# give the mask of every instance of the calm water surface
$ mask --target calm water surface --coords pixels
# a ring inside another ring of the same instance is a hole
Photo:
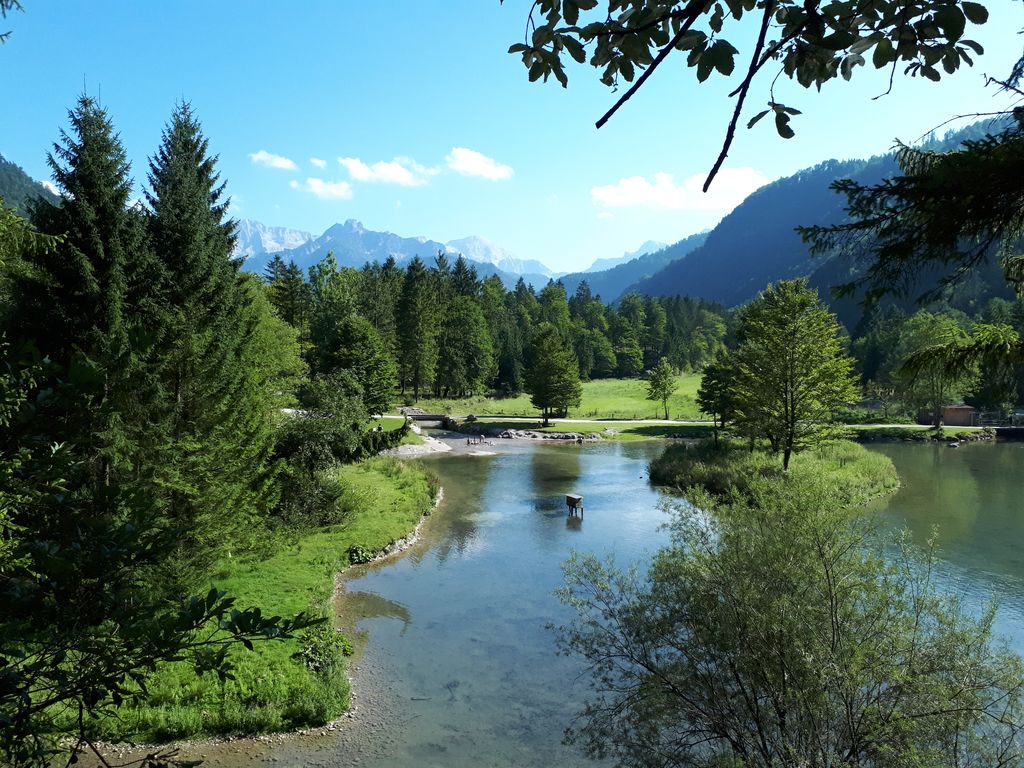
[[[547,624],[566,622],[570,617],[551,594],[562,582],[560,566],[572,549],[600,553],[613,552],[620,564],[645,558],[667,540],[658,492],[648,486],[645,467],[664,445],[650,442],[576,447],[501,443],[493,456],[445,455],[427,460],[441,476],[447,497],[421,542],[407,557],[360,571],[346,583],[347,595],[338,603],[344,622],[367,640],[360,686],[384,691],[371,705],[387,707],[386,723],[374,727],[372,750],[356,751],[350,742],[291,743],[262,758],[282,764],[393,766],[517,766],[590,764],[560,742],[586,692],[576,660],[557,656]],[[954,450],[946,447],[896,444],[876,448],[892,458],[903,479],[903,489],[877,508],[888,525],[909,528],[916,540],[925,541],[935,526],[943,552],[942,583],[979,605],[993,596],[1001,601],[999,628],[1024,652],[1024,511],[1020,495],[1024,445],[973,445]],[[583,493],[587,510],[582,526],[567,525],[563,494]]]

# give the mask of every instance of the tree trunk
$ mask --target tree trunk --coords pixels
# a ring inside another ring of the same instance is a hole
[[[788,472],[789,464],[792,450],[788,445],[784,450],[784,456],[783,465],[784,471]]]

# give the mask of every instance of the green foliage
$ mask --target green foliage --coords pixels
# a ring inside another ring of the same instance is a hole
[[[787,470],[792,453],[819,441],[829,434],[837,409],[857,398],[857,390],[852,375],[853,361],[842,349],[838,323],[804,281],[782,281],[764,290],[756,300],[742,309],[738,319],[737,336],[741,342],[731,356],[731,368],[734,378],[729,386],[736,424],[745,435],[766,437],[774,451],[783,453],[783,465]]]
[[[735,375],[729,355],[723,350],[710,362],[703,369],[699,388],[697,392],[696,402],[702,413],[711,416],[714,424],[715,443],[718,443],[719,431],[724,428],[733,420],[736,410],[732,385]]]
[[[670,364],[666,358],[662,358],[656,367],[651,370],[649,375],[647,399],[657,402],[661,402],[664,410],[664,418],[669,419],[668,401],[678,388],[679,384],[679,372]]]
[[[457,296],[450,304],[441,322],[439,338],[439,357],[437,370],[438,388],[444,397],[473,395],[484,390],[486,382],[493,378],[495,371],[493,344],[485,317],[477,302],[467,296]]]
[[[847,219],[835,225],[801,227],[801,233],[817,252],[839,250],[871,255],[871,266],[862,276],[842,287],[847,294],[862,287],[871,301],[889,293],[904,293],[916,284],[919,273],[934,274],[940,285],[927,290],[926,296],[936,298],[944,287],[962,280],[998,252],[1008,281],[1020,288],[1022,276],[1017,243],[1024,234],[1024,114],[1017,109],[1003,119],[987,122],[982,138],[968,138],[955,151],[943,152],[901,145],[898,153],[899,173],[879,183],[861,183],[851,179],[836,180],[831,187],[846,198]],[[1014,91],[1024,63],[1020,59],[1007,85]],[[975,3],[964,3],[980,16],[985,7]]]
[[[568,737],[589,755],[627,766],[738,766],[821,765],[906,766],[1021,765],[1017,739],[1022,723],[1022,666],[1020,658],[993,636],[994,608],[980,612],[938,592],[934,580],[936,553],[876,535],[864,513],[839,508],[829,480],[791,476],[753,480],[745,496],[727,503],[691,493],[691,504],[674,505],[671,545],[657,554],[646,579],[584,554],[575,556],[565,566],[567,585],[560,597],[577,612],[577,621],[559,630],[560,649],[585,661],[593,693]]]
[[[399,352],[399,371],[403,394],[407,385],[413,389],[414,399],[418,400],[420,391],[433,381],[438,358],[439,308],[437,304],[437,290],[423,262],[418,258],[414,258],[407,268],[400,299],[403,312],[397,317]]]
[[[940,426],[944,406],[972,387],[977,381],[976,369],[972,366],[951,369],[934,350],[946,344],[958,346],[967,341],[967,335],[954,317],[921,311],[909,318],[901,331],[895,357],[905,364],[896,374],[901,396],[911,407],[929,411],[934,426]]]
[[[361,400],[369,413],[384,413],[389,409],[397,376],[397,367],[380,335],[369,321],[355,314],[347,314],[334,318],[331,327],[324,321],[324,335],[314,335],[314,346],[318,360],[317,369],[325,373],[345,373],[354,378],[361,390]]]
[[[565,415],[570,407],[578,407],[581,401],[582,388],[579,378],[578,364],[573,354],[553,326],[547,325],[541,327],[533,343],[532,354],[533,362],[528,374],[527,389],[531,396],[531,405],[542,411],[545,426],[552,415]]]
[[[304,631],[300,636],[301,647],[297,655],[304,665],[312,672],[319,675],[327,675],[333,670],[342,666],[344,657],[351,656],[354,652],[352,646],[345,636],[325,622],[316,625]]]
[[[817,88],[838,77],[849,80],[857,66],[866,66],[868,53],[875,69],[903,67],[906,74],[940,81],[943,72],[950,75],[982,51],[980,44],[965,37],[967,23],[984,24],[988,15],[984,5],[953,0],[887,0],[866,10],[850,0],[809,7],[795,0],[773,3],[733,0],[698,5],[681,0],[628,2],[588,0],[541,0],[530,7],[526,40],[509,48],[510,53],[520,55],[532,81],[552,77],[567,86],[566,57],[601,70],[601,82],[612,88],[635,81],[596,125],[601,126],[667,58],[673,55],[695,71],[697,82],[704,82],[714,73],[729,77],[738,64],[745,75],[733,94],[738,96],[721,153],[705,185],[706,189],[728,153],[743,106],[755,76],[766,66],[780,71],[806,88]],[[748,122],[748,129],[769,114],[783,139],[795,135],[789,120],[801,111],[777,102],[771,92],[765,108]],[[747,22],[746,15],[754,15],[757,21]]]
[[[304,647],[301,636],[281,642],[256,644],[254,652],[230,654],[234,678],[221,683],[214,675],[197,678],[191,666],[180,662],[159,664],[155,672],[146,675],[147,696],[130,700],[113,716],[105,716],[88,723],[92,733],[108,741],[163,741],[206,736],[271,732],[323,725],[337,718],[349,704],[349,687],[343,664],[328,664],[317,675],[296,655]],[[437,481],[416,465],[390,458],[376,458],[334,469],[333,480],[343,489],[344,523],[306,532],[292,539],[274,538],[265,555],[226,558],[217,565],[219,586],[245,604],[262,606],[263,611],[287,615],[304,611],[320,615],[333,594],[336,574],[348,566],[347,550],[355,544],[375,553],[410,533],[432,507]],[[329,635],[327,626],[317,634]]]
[[[0,667],[3,671],[0,693],[0,757],[7,763],[44,766],[61,750],[60,737],[73,736],[76,750],[90,738],[77,714],[88,720],[136,702],[144,692],[141,682],[158,664],[176,659],[196,677],[211,672],[221,681],[232,679],[235,668],[229,650],[239,644],[250,650],[256,639],[286,640],[313,621],[300,612],[292,619],[264,615],[259,609],[236,610],[234,598],[215,588],[200,596],[173,599],[154,591],[139,578],[170,553],[179,532],[161,526],[152,489],[128,485],[98,486],[72,444],[55,445],[36,409],[46,402],[75,396],[73,375],[59,391],[39,387],[35,380],[60,380],[54,362],[25,367],[8,357],[0,389],[4,395],[0,420],[5,427],[0,445],[0,522],[3,526],[0,566],[0,598],[5,606],[0,628]],[[77,715],[68,722],[65,712]]]

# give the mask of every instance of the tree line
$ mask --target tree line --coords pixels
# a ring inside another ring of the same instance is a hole
[[[268,296],[280,315],[296,329],[312,369],[319,374],[345,370],[365,373],[364,386],[378,394],[367,399],[367,407],[383,411],[392,388],[412,402],[427,394],[440,398],[455,398],[491,392],[503,397],[531,390],[531,371],[543,366],[555,352],[566,352],[562,365],[573,365],[580,379],[641,376],[665,358],[679,370],[698,370],[724,346],[728,328],[726,312],[717,304],[684,297],[654,298],[630,294],[611,306],[592,294],[585,280],[570,297],[560,282],[552,280],[538,291],[521,279],[508,291],[496,275],[481,280],[474,265],[460,255],[452,261],[440,252],[429,265],[417,256],[402,269],[392,257],[381,263],[367,263],[361,270],[338,268],[332,255],[304,273],[296,264],[274,256],[264,275],[269,288]]]

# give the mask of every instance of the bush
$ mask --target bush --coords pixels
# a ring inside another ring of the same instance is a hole
[[[295,656],[302,661],[309,670],[318,675],[328,675],[334,667],[342,667],[344,657],[351,656],[353,652],[352,645],[344,635],[332,627],[327,621],[306,630],[300,637],[300,649]]]
[[[993,634],[995,607],[979,612],[937,592],[934,551],[919,552],[905,540],[891,542],[877,536],[866,513],[842,509],[826,477],[753,479],[744,498],[724,503],[696,493],[692,505],[676,506],[670,546],[658,552],[645,578],[588,555],[575,555],[565,566],[566,586],[559,595],[578,614],[575,622],[559,630],[560,651],[583,658],[592,694],[567,737],[590,756],[625,765],[773,768],[780,766],[1020,766],[1020,735],[1024,730],[1024,668],[1019,657]],[[838,459],[853,454],[839,446]]]

